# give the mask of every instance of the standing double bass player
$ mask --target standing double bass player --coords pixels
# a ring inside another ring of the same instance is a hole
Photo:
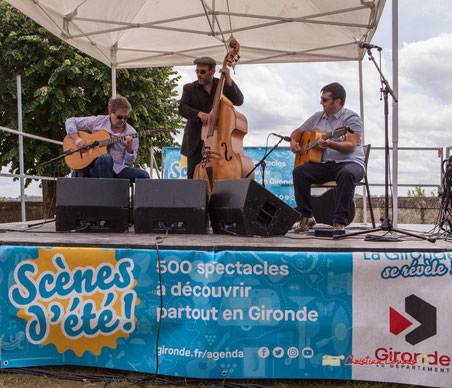
[[[182,97],[179,104],[179,112],[187,121],[182,142],[181,153],[187,157],[187,173],[188,179],[193,179],[195,168],[202,160],[202,156],[203,142],[201,136],[202,125],[209,125],[210,115],[219,79],[214,77],[215,71],[216,61],[209,57],[203,57],[193,60],[196,67],[197,81],[190,83],[184,85]],[[228,68],[225,66],[219,71],[225,75],[225,81],[223,93],[234,105],[239,106],[243,104],[244,99],[242,93],[236,84],[232,79]]]

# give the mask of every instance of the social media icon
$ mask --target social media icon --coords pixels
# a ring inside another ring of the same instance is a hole
[[[280,347],[275,347],[273,350],[273,355],[275,358],[279,358],[283,357],[284,353],[284,349]]]
[[[303,348],[301,353],[304,358],[309,358],[313,357],[314,353],[313,349],[309,347],[304,347],[306,348]]]
[[[270,350],[266,347],[261,347],[260,349],[259,347],[258,353],[259,357],[263,358],[267,358],[270,354]]]
[[[299,353],[299,350],[295,347],[291,347],[287,350],[287,354],[290,358],[294,358],[298,357]]]

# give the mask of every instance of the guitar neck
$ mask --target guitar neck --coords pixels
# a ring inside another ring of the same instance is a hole
[[[161,130],[144,130],[146,131],[142,131],[126,135],[119,136],[115,136],[105,140],[99,141],[99,146],[106,146],[114,144],[125,140],[127,136],[129,136],[133,138],[137,138],[154,134],[155,133],[161,132]]]
[[[326,140],[327,140],[335,136],[337,136],[337,134],[342,132],[344,129],[344,127],[342,127],[327,133],[321,136],[321,139]],[[307,150],[313,148],[318,145],[319,141],[319,139],[315,139],[314,141],[310,142],[311,143],[307,146]]]

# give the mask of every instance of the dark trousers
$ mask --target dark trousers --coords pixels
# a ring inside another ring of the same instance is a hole
[[[132,182],[135,182],[135,179],[139,178],[141,179],[150,178],[149,174],[145,171],[138,168],[129,167],[125,167],[119,174],[114,173],[113,168],[113,160],[110,154],[103,154],[95,160],[89,171],[84,173],[78,172],[74,172],[73,175],[75,177],[87,177],[110,178],[121,178],[128,179]]]
[[[188,157],[187,158],[187,178],[189,179],[193,179],[194,174],[196,166],[197,165],[201,162],[202,158],[202,150],[203,142],[201,141],[196,150]]]
[[[347,224],[349,211],[352,205],[356,185],[364,176],[364,170],[359,164],[352,162],[343,162],[341,163],[329,162],[317,164],[309,162],[297,167],[293,171],[293,179],[295,195],[295,199],[297,206],[297,210],[305,217],[312,217],[311,192],[311,184],[321,184],[330,181],[335,180],[337,184],[336,194],[336,207],[333,216],[333,223]]]

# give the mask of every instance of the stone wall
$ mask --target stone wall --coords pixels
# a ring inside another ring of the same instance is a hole
[[[439,215],[440,199],[439,197],[398,197],[398,224],[435,224]],[[385,213],[385,202],[384,198],[379,197],[377,198],[372,198],[372,204],[374,211],[375,221],[378,225],[381,217],[384,217]],[[356,214],[353,222],[363,222],[363,198],[355,198]],[[392,208],[392,198],[389,198],[389,218],[393,221]],[[369,208],[367,208],[368,221],[370,224],[371,220]]]
[[[21,203],[17,201],[0,201],[0,223],[19,222],[21,221]],[[26,202],[25,208],[26,210],[26,219],[27,221],[44,219],[45,217],[43,213],[43,206],[42,202],[32,201],[34,202]]]
[[[440,198],[436,197],[398,197],[398,224],[435,224],[439,213]],[[14,201],[0,201],[0,223],[21,221],[21,209],[20,202]],[[42,202],[26,202],[26,217],[27,221],[44,219]],[[384,198],[378,197],[372,199],[376,224],[380,223],[380,218],[384,216],[385,204]],[[353,222],[359,223],[363,221],[363,215],[362,198],[355,198],[356,214]],[[390,197],[389,202],[389,218],[393,220],[392,211],[392,200]],[[369,209],[367,209],[368,215],[368,221],[370,224],[371,220]]]

